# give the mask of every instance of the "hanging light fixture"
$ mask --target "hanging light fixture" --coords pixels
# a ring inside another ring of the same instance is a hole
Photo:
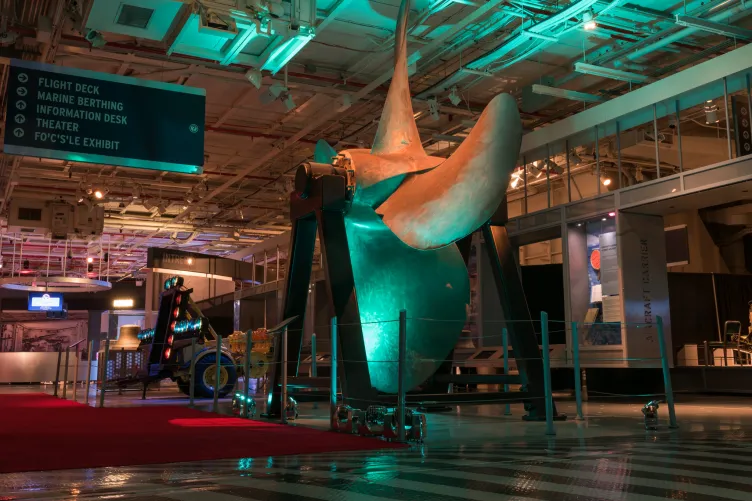
[[[605,186],[610,186],[612,183],[612,181],[610,177],[605,174],[601,174],[600,179],[601,179],[601,183]]]
[[[707,100],[705,104],[704,109],[705,114],[706,124],[712,124],[717,123],[720,121],[718,117],[718,106],[713,103],[713,100]]]
[[[593,9],[587,9],[583,14],[583,27],[585,30],[592,31],[597,27],[597,23],[595,21],[595,15]]]

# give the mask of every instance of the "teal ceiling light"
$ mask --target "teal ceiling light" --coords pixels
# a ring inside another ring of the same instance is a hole
[[[273,50],[261,69],[270,71],[274,75],[281,69],[313,39],[315,35],[313,28],[307,28],[301,26],[297,35],[286,40]]]

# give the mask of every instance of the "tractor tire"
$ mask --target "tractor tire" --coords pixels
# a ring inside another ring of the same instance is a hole
[[[195,385],[194,392],[196,398],[213,398],[214,394],[215,375],[216,353],[210,353],[199,359],[195,366]],[[220,384],[219,397],[224,397],[232,391],[235,385],[237,378],[237,373],[234,363],[226,355],[222,355],[220,371]],[[189,392],[189,386],[184,390]]]
[[[190,395],[190,383],[187,377],[184,379],[179,377],[176,381],[179,390],[186,395]]]

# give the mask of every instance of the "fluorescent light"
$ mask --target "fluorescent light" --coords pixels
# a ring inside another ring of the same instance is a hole
[[[129,298],[127,299],[115,299],[113,302],[113,307],[116,308],[132,308],[134,305],[134,300]]]
[[[603,102],[604,100],[602,97],[591,94],[565,89],[553,87],[537,84],[533,84],[532,89],[533,93],[541,95],[545,95],[578,101],[591,102]]]
[[[491,73],[487,71],[473,69],[467,68],[460,68],[459,71],[462,72],[475,75],[486,77],[492,77],[495,76]]]
[[[693,28],[733,38],[739,38],[748,40],[752,40],[752,31],[747,29],[720,23],[705,19],[702,19],[690,16],[676,15],[676,24],[682,26]]]
[[[314,36],[313,30],[307,30],[307,31],[285,41],[273,51],[261,69],[270,71],[274,75],[288,63]]]
[[[582,74],[586,74],[606,78],[623,81],[640,83],[644,83],[652,81],[650,77],[636,73],[618,70],[594,65],[588,64],[581,62],[577,62],[575,65],[575,71]]]
[[[524,37],[525,36],[555,43],[559,41],[558,37],[552,36],[547,35],[526,30],[522,30],[521,33]]]
[[[445,141],[455,143],[461,143],[467,138],[458,136],[442,134],[433,134],[432,139],[439,141]]]

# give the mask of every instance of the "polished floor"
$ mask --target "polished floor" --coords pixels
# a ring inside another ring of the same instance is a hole
[[[681,499],[686,500],[752,500],[752,401],[745,398],[681,397],[677,406],[680,429],[669,430],[664,420],[657,432],[643,430],[639,403],[625,404],[593,401],[585,404],[585,421],[556,422],[556,436],[546,436],[544,424],[521,422],[522,407],[512,404],[512,416],[504,416],[501,406],[467,407],[450,413],[429,415],[429,436],[426,443],[406,450],[265,458],[242,458],[206,462],[0,475],[0,500],[35,499],[157,501],[325,500],[362,501],[405,500],[553,500],[560,501]],[[324,425],[324,410],[301,405],[301,417],[295,425]],[[166,393],[148,398],[146,405],[156,405],[176,398]],[[136,404],[134,396],[123,395],[110,400],[113,405]],[[562,411],[573,414],[572,402],[558,402]],[[221,444],[195,444],[199,447],[221,447]],[[666,408],[660,407],[661,417],[666,418]],[[36,444],[41,454],[44,444]]]

